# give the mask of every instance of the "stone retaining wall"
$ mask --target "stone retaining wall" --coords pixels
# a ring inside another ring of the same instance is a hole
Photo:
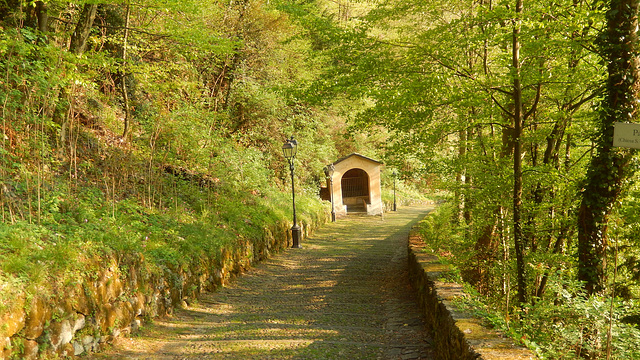
[[[126,254],[111,258],[98,258],[87,260],[86,276],[73,284],[66,284],[61,289],[43,289],[42,294],[28,297],[18,294],[0,314],[0,360],[9,359],[70,358],[89,352],[96,352],[116,337],[128,334],[136,329],[146,320],[171,313],[174,307],[181,306],[198,297],[202,292],[214,290],[255,263],[291,245],[290,223],[282,222],[264,230],[260,239],[238,239],[237,244],[222,249],[221,255],[198,259],[184,268],[167,268],[151,270],[151,266],[140,253]],[[325,214],[312,223],[301,222],[304,237],[327,219]]]
[[[409,236],[408,252],[409,258],[409,272],[412,285],[417,289],[420,303],[427,320],[428,325],[433,331],[434,346],[439,360],[454,360],[481,359],[488,360],[507,359],[511,360],[532,359],[537,359],[531,351],[516,345],[497,331],[484,326],[481,320],[459,309],[454,305],[453,300],[460,297],[465,296],[462,286],[458,284],[439,281],[440,276],[444,273],[451,271],[448,265],[441,264],[436,256],[427,254],[422,250],[427,247],[417,231],[413,230]]]

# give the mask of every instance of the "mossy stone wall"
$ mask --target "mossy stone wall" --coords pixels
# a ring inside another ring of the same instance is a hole
[[[72,358],[88,352],[96,352],[116,337],[126,335],[140,327],[146,320],[171,313],[175,307],[185,305],[205,291],[211,291],[224,284],[259,261],[291,245],[290,223],[283,221],[263,230],[261,237],[252,239],[238,239],[234,245],[222,249],[221,255],[195,260],[184,267],[174,268],[167,267],[150,272],[150,265],[140,253],[117,256],[88,259],[86,275],[75,282],[58,289],[43,289],[42,294],[16,296],[8,308],[0,316],[0,360],[53,358],[60,357]],[[328,214],[323,213],[299,224],[303,227],[303,236],[307,236],[320,225],[328,220]]]
[[[410,234],[408,243],[409,271],[411,282],[418,292],[419,301],[433,335],[436,356],[442,360],[463,360],[480,359],[489,360],[506,359],[513,360],[538,359],[535,355],[527,349],[516,345],[499,332],[483,325],[481,320],[459,309],[454,303],[454,299],[465,296],[462,286],[458,284],[438,281],[442,274],[451,271],[448,265],[441,264],[436,256],[427,254],[422,250],[427,246],[417,231],[413,230]]]

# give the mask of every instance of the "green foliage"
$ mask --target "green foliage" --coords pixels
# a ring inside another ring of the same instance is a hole
[[[222,250],[250,238],[261,238],[264,227],[291,219],[289,169],[280,149],[284,139],[294,134],[300,145],[294,168],[300,221],[313,221],[329,208],[317,199],[318,185],[324,181],[323,166],[354,151],[382,160],[389,168],[383,174],[383,199],[388,209],[393,200],[391,169],[397,169],[396,196],[399,204],[426,200],[415,187],[441,191],[450,202],[422,224],[435,253],[460,264],[460,274],[474,285],[481,296],[496,304],[494,320],[530,339],[530,345],[547,354],[576,353],[576,331],[583,335],[581,348],[596,354],[601,350],[605,311],[596,319],[589,309],[605,309],[603,299],[585,299],[574,282],[577,198],[598,130],[597,111],[607,64],[593,46],[605,24],[605,5],[565,0],[551,4],[543,1],[527,1],[524,13],[516,14],[510,2],[430,1],[347,1],[350,13],[330,0],[166,1],[147,0],[127,6],[121,1],[101,2],[83,54],[72,55],[67,48],[85,2],[47,1],[50,17],[47,32],[40,32],[35,7],[0,3],[0,212],[0,287],[10,283],[27,290],[54,279],[73,279],[93,257],[144,254],[155,272],[217,257]],[[526,244],[527,290],[534,300],[523,309],[512,306],[514,297],[513,220],[513,77],[521,81],[525,115],[522,145],[523,214],[520,220]],[[638,297],[638,190],[632,189],[611,215],[611,232],[620,253],[607,252],[609,265],[617,258],[615,293],[628,301]],[[514,18],[521,22],[519,45],[521,63],[518,75],[512,64]],[[549,326],[563,343],[552,346],[541,330]],[[563,324],[552,317],[552,303],[573,321]],[[130,111],[130,137],[121,138],[127,106]],[[628,303],[616,302],[616,319],[626,315]],[[620,338],[636,336],[625,327],[615,325]],[[620,354],[635,356],[632,349],[615,343]],[[131,18],[125,42],[124,24],[127,11]],[[636,159],[631,159],[627,171],[637,169]]]
[[[394,201],[394,192],[395,194],[395,201],[397,206],[409,205],[413,204],[426,203],[432,200],[425,195],[424,190],[415,185],[415,183],[410,182],[400,179],[396,179],[395,184],[395,192],[394,189],[393,172],[387,168],[383,174],[382,179],[382,201],[385,205],[386,211],[388,211],[392,208]]]
[[[450,224],[455,212],[450,203],[445,203],[432,212],[432,213],[419,223],[419,229],[424,239],[428,239],[429,249],[438,252],[441,250],[448,251],[451,244],[457,244],[459,241],[452,241],[454,236],[458,236],[455,228]]]
[[[522,335],[525,344],[534,349],[545,359],[579,359],[583,356],[588,356],[594,358],[606,358],[607,341],[609,322],[612,321],[611,338],[611,353],[613,359],[631,359],[640,356],[640,349],[637,344],[640,339],[640,329],[620,321],[629,312],[634,313],[638,311],[637,304],[614,301],[612,314],[610,299],[597,297],[587,297],[574,288],[581,288],[577,283],[572,288],[556,289],[559,293],[559,301],[555,304],[540,302],[527,309],[527,314],[523,316],[523,322],[514,325],[513,331]]]

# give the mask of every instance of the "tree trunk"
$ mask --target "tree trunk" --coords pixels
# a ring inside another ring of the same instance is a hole
[[[456,183],[455,200],[457,208],[453,221],[457,224],[460,224],[463,220],[465,209],[465,197],[464,192],[465,172],[464,159],[466,155],[467,139],[467,131],[464,129],[458,131],[458,164],[456,174]]]
[[[513,219],[514,243],[516,255],[516,263],[518,291],[518,300],[520,304],[526,303],[527,299],[526,282],[524,258],[524,239],[522,225],[522,193],[523,189],[522,180],[522,154],[523,114],[522,91],[520,76],[520,19],[514,19],[512,51],[512,66],[514,71],[513,88],[514,114],[514,131],[513,168],[514,183],[513,186]],[[516,0],[516,14],[521,14],[523,10],[523,0]]]
[[[122,136],[123,139],[126,140],[128,136],[130,129],[130,120],[131,114],[129,102],[129,98],[128,91],[126,83],[126,79],[127,71],[126,73],[127,63],[127,54],[128,40],[130,20],[130,5],[128,4],[126,8],[126,13],[124,33],[123,40],[123,49],[122,58],[123,62],[122,69],[122,77],[121,84],[123,96],[124,108],[125,113],[124,116],[124,128]]]
[[[632,174],[626,168],[635,151],[626,149],[616,149],[612,147],[614,123],[619,121],[630,122],[637,118],[636,108],[640,77],[637,53],[638,37],[637,33],[639,0],[611,0],[606,16],[607,26],[600,39],[599,46],[607,64],[608,77],[606,85],[605,95],[600,112],[600,133],[596,141],[596,154],[592,157],[588,170],[578,215],[578,279],[584,282],[585,289],[590,294],[597,293],[605,289],[605,278],[608,220],[614,205],[623,190],[625,180]]]
[[[471,224],[473,219],[472,212],[471,210],[473,206],[470,195],[464,197],[464,207],[462,215],[466,224]],[[473,178],[470,172],[465,169],[465,173],[464,184],[468,192],[472,189],[473,183]],[[466,134],[466,138],[468,146],[466,151],[471,152],[472,150],[471,145],[474,138],[474,133],[473,128],[468,128]],[[472,115],[474,115],[475,111],[472,111]]]
[[[74,53],[79,55],[85,51],[86,47],[86,43],[90,33],[95,17],[98,5],[92,4],[85,4],[83,8],[79,18],[74,32],[71,37],[70,45],[69,50]]]
[[[38,26],[39,31],[43,32],[47,32],[48,30],[48,14],[46,4],[42,1],[37,1],[35,7],[36,15]]]
[[[89,33],[94,21],[97,8],[97,5],[86,4],[79,18],[74,32],[71,37],[69,50],[75,54],[80,55],[85,51],[87,38],[88,39]],[[60,134],[60,149],[63,149],[63,145],[67,139],[67,131],[69,126],[70,104],[70,91],[69,87],[63,87],[58,96],[58,103],[59,105],[54,115],[54,121],[61,125]],[[60,156],[62,156],[62,150],[60,150]]]

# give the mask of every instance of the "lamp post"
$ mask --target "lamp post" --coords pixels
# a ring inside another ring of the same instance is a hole
[[[396,198],[396,180],[397,174],[395,170],[393,172],[393,178],[394,190],[393,195],[394,193],[393,202],[393,211],[397,211]]]
[[[294,160],[296,155],[297,149],[297,142],[292,136],[289,140],[288,138],[285,143],[282,147],[284,156],[289,163],[291,176],[292,186],[292,193],[293,215],[293,225],[291,229],[293,243],[292,248],[301,248],[300,244],[301,232],[301,228],[297,224],[295,201],[294,169]]]
[[[330,185],[329,192],[330,190],[331,212],[331,220],[332,222],[336,222],[336,215],[334,206],[333,189],[333,176],[335,169],[334,164],[329,164],[331,165],[326,166],[324,170],[325,172],[325,176],[329,179]]]

